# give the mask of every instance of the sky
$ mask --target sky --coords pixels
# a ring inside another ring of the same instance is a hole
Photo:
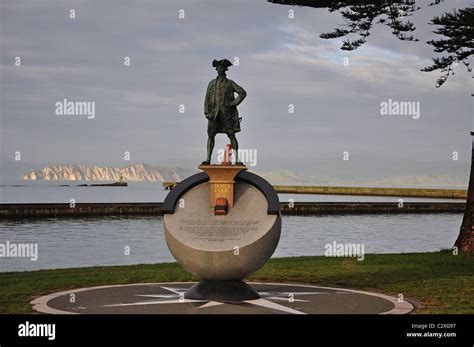
[[[247,97],[239,107],[243,132],[236,134],[241,148],[257,152],[256,170],[324,171],[327,176],[366,170],[379,176],[410,175],[417,166],[427,175],[455,171],[467,175],[471,153],[472,99],[472,78],[461,65],[442,88],[434,88],[439,72],[427,73],[419,71],[433,58],[432,47],[424,42],[437,37],[428,23],[433,16],[452,9],[468,6],[471,0],[451,0],[436,6],[425,6],[431,1],[417,1],[422,8],[411,17],[417,28],[414,34],[420,42],[399,41],[386,26],[375,24],[367,43],[356,51],[340,51],[341,40],[322,40],[318,35],[333,29],[343,22],[340,15],[326,10],[275,5],[262,0],[139,1],[44,1],[2,0],[0,6],[0,126],[1,164],[3,170],[14,165],[66,163],[127,164],[140,162],[169,166],[195,167],[206,157],[207,121],[202,112],[207,83],[216,76],[211,60],[226,58],[240,64],[229,68],[228,77],[247,90]],[[61,100],[95,102],[95,117],[57,115],[55,104]],[[420,117],[380,114],[380,104],[389,100],[420,103]],[[215,152],[228,142],[226,135],[218,135]],[[15,66],[15,57],[21,57],[21,66]],[[124,66],[124,57],[130,57],[130,66]],[[21,164],[13,159],[20,152]],[[75,18],[70,18],[70,9],[75,10]],[[294,10],[294,18],[289,18],[289,9]],[[294,106],[294,113],[289,113],[289,104]],[[344,152],[348,152],[349,160],[344,160]],[[180,105],[184,105],[184,113],[179,112]],[[453,160],[453,152],[457,152],[457,160]]]

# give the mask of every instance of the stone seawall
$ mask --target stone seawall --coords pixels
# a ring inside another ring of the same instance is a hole
[[[291,208],[288,203],[280,203],[281,209],[283,215],[312,215],[343,214],[397,214],[410,213],[414,214],[431,213],[464,213],[465,203],[443,202],[405,202],[401,208],[398,203],[382,202],[295,202],[293,207]]]
[[[94,216],[129,216],[162,215],[162,203],[77,203],[71,208],[69,204],[59,203],[55,204],[40,203],[36,204],[0,204],[0,219],[39,218],[73,217]],[[390,214],[413,213],[464,213],[465,204],[461,202],[404,202],[403,207],[399,207],[397,202],[295,202],[291,207],[288,203],[280,203],[281,211],[282,215],[315,215],[338,214]]]
[[[371,196],[411,197],[447,199],[466,199],[467,195],[467,190],[449,189],[435,189],[413,188],[384,188],[362,187],[347,187],[325,186],[302,186],[280,185],[273,185],[274,189],[279,193],[296,194],[312,194],[335,195],[348,195]]]

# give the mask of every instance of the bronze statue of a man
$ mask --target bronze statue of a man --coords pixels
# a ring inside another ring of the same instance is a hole
[[[226,77],[226,72],[232,64],[228,59],[213,60],[212,66],[216,68],[218,76],[209,83],[205,99],[204,109],[204,113],[208,121],[208,128],[207,159],[201,163],[208,166],[211,162],[211,157],[215,142],[215,136],[219,133],[226,133],[235,152],[236,165],[242,165],[238,157],[238,143],[234,133],[240,132],[240,120],[237,107],[246,97],[246,91],[234,82]],[[234,93],[238,94],[236,99]]]

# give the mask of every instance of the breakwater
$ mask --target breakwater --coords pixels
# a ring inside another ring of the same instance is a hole
[[[273,185],[273,187],[277,193],[286,194],[311,194],[334,195],[348,195],[371,196],[382,196],[405,197],[433,198],[442,199],[466,199],[467,195],[467,190],[457,189],[440,189],[418,188],[389,188],[367,187],[351,187],[329,186],[292,185]],[[172,190],[177,184],[177,182],[166,181],[162,183],[165,190]]]
[[[127,216],[162,215],[162,203],[77,203],[73,205],[65,203],[37,203],[35,204],[0,204],[0,219],[73,217],[94,216]],[[283,215],[316,215],[339,214],[391,214],[414,213],[463,213],[466,205],[461,202],[406,202],[400,205],[396,202],[300,202],[289,203],[280,203],[280,210]]]
[[[347,187],[325,186],[302,186],[280,185],[273,185],[274,189],[279,193],[296,194],[312,194],[335,195],[349,195],[374,196],[412,197],[446,199],[466,199],[467,195],[467,190],[449,189],[436,189],[414,188],[384,188],[362,187]]]

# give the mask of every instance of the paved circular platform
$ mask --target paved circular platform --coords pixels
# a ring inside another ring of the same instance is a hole
[[[397,298],[375,293],[346,289],[294,284],[250,283],[260,294],[260,299],[244,301],[236,303],[193,300],[184,299],[184,293],[194,282],[179,283],[157,283],[117,285],[84,288],[60,292],[40,297],[32,301],[33,309],[39,312],[53,314],[405,314],[413,311],[413,306],[407,301],[399,302]]]

